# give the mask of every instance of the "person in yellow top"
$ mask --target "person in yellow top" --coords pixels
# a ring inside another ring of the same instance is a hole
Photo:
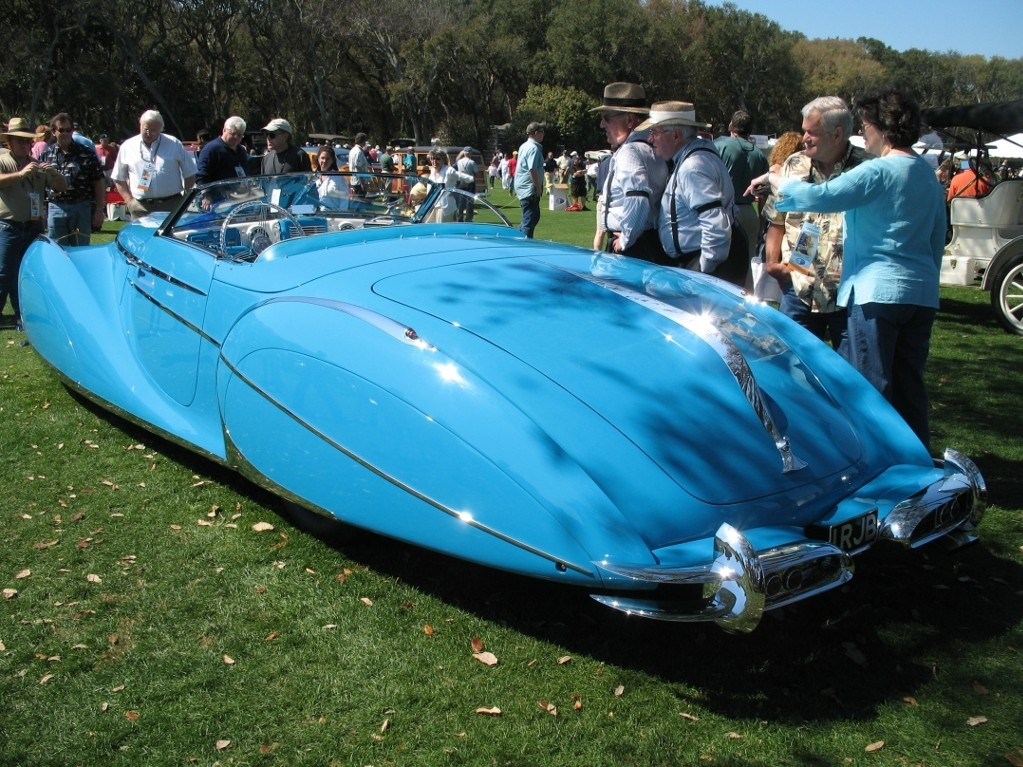
[[[29,244],[46,229],[44,204],[47,187],[59,192],[67,191],[67,181],[52,165],[35,161],[30,153],[37,134],[22,118],[12,117],[1,135],[8,149],[0,150],[0,313],[10,296],[16,327],[21,330],[20,306],[17,291],[17,280],[20,263]]]

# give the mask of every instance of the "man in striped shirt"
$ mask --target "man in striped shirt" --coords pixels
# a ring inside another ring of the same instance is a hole
[[[649,113],[643,87],[632,83],[616,82],[605,86],[602,105],[589,111],[601,113],[601,126],[605,131],[609,145],[618,147],[612,156],[608,174],[602,189],[596,228],[606,234],[605,250],[651,261],[664,258],[657,232],[659,203],[668,177],[667,162],[656,157],[652,148],[636,128]]]

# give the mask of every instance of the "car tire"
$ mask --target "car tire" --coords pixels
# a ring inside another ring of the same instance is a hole
[[[992,286],[991,293],[991,302],[998,320],[1006,331],[1019,335],[1023,335],[1023,253],[1004,266],[997,276]]]

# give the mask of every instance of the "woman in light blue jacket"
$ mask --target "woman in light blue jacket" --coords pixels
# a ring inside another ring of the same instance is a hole
[[[923,442],[929,448],[928,403],[924,374],[932,327],[939,303],[939,275],[946,228],[944,197],[931,166],[911,150],[920,133],[920,111],[914,99],[895,87],[855,100],[854,111],[861,123],[866,149],[878,157],[820,185],[785,179],[773,173],[755,180],[751,188],[768,178],[779,196],[778,211],[845,212],[844,259],[837,303],[848,309],[848,342],[845,353],[850,362],[889,400]]]

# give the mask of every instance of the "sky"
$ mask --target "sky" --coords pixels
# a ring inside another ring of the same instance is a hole
[[[844,0],[817,2],[794,2],[790,0],[730,0],[738,9],[761,14],[774,21],[784,30],[802,32],[807,38],[874,38],[899,51],[915,48],[936,52],[957,51],[962,54],[978,54],[987,57],[999,56],[1010,59],[1023,58],[1023,0]],[[726,0],[703,0],[708,5],[722,6]]]

